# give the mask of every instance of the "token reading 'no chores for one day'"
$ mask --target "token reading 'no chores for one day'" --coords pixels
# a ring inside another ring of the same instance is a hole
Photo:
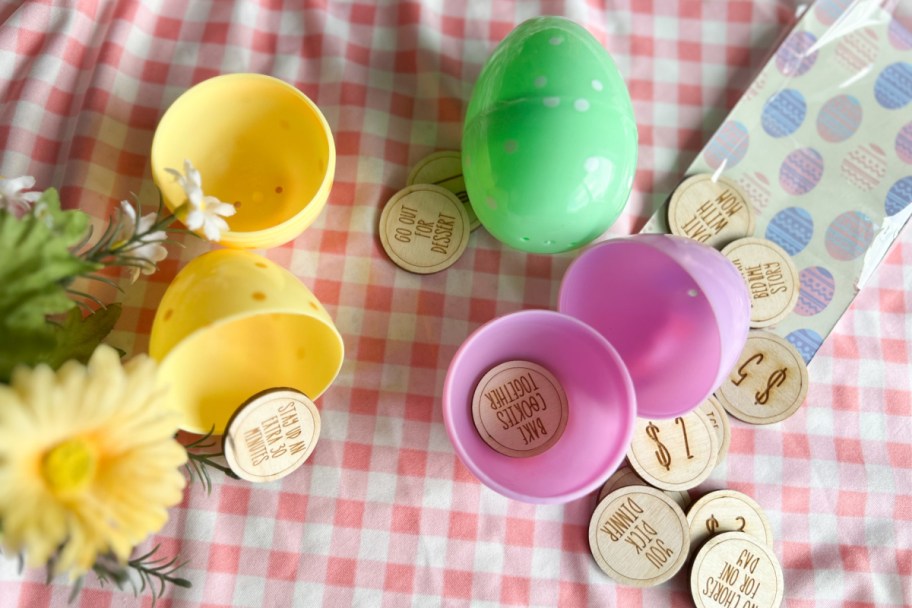
[[[773,549],[773,537],[770,523],[759,505],[749,496],[733,490],[719,490],[708,494],[699,499],[687,513],[691,543],[691,553],[695,553],[702,544],[713,535],[735,531],[746,533]]]
[[[709,476],[717,461],[718,447],[718,436],[704,413],[697,409],[673,419],[653,420],[638,418],[634,428],[632,439],[627,455],[632,467],[649,484],[665,490],[686,490],[697,486]]]
[[[597,502],[600,502],[611,493],[622,488],[637,485],[644,486],[648,485],[630,466],[624,466],[616,471],[603,485],[598,494]],[[691,503],[690,497],[688,491],[663,491],[685,511]]]
[[[623,584],[644,587],[658,585],[674,576],[686,560],[689,548],[689,537],[684,513],[676,503],[662,491],[646,486],[631,486],[611,492],[597,507],[589,524],[589,543],[592,554],[599,567],[613,579]]]
[[[407,180],[407,185],[422,184],[432,184],[445,188],[457,196],[463,204],[469,218],[470,229],[474,230],[481,225],[469,201],[463,174],[461,158],[461,153],[457,151],[440,151],[432,154],[419,161],[412,169]]]
[[[244,480],[255,482],[269,482],[286,476],[302,465],[311,454],[318,440],[321,426],[319,413],[313,402],[305,395],[293,389],[278,388],[264,391],[254,396],[241,406],[228,423],[223,440],[223,452],[231,470]]]
[[[720,464],[726,457],[730,442],[731,434],[729,416],[722,406],[715,397],[710,396],[702,403],[698,407],[706,416],[714,430],[716,431],[719,442],[719,446],[716,465]]]
[[[511,457],[531,457],[542,453],[554,445],[564,432],[568,418],[568,402],[564,389],[552,373],[540,365],[527,361],[509,361],[496,366],[485,374],[477,386],[473,396],[472,413],[475,426],[483,440],[496,451]]]
[[[451,192],[439,186],[424,184],[416,184],[399,191],[391,198],[382,211],[379,228],[381,242],[387,254],[401,268],[419,274],[428,274],[440,271],[454,264],[466,249],[469,236],[469,218],[461,201]]]
[[[792,312],[798,300],[800,284],[797,270],[790,256],[778,245],[768,240],[756,238],[744,238],[731,243],[722,250],[722,254],[736,266],[747,284],[751,300],[750,325],[755,328],[767,327],[776,324]]]
[[[723,382],[715,394],[722,406],[733,416],[745,422],[756,424],[770,424],[786,419],[795,413],[805,400],[809,384],[807,367],[801,355],[791,343],[777,335],[764,331],[751,331],[739,360],[730,374]]]
[[[721,247],[737,239],[752,236],[754,229],[754,215],[749,203],[743,193],[731,182],[723,178],[715,178],[709,174],[699,174],[688,178],[677,187],[671,197],[668,208],[668,225],[673,234],[688,237],[713,247]]]
[[[691,594],[697,608],[778,608],[781,604],[784,591],[784,579],[780,564],[771,550],[762,542],[747,534],[740,532],[728,532],[713,537],[705,543],[696,556],[691,572]]]

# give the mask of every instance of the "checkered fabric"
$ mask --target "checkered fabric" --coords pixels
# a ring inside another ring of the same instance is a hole
[[[643,590],[616,585],[599,571],[589,553],[586,532],[595,497],[560,506],[534,506],[508,500],[482,486],[457,459],[443,426],[440,397],[447,366],[460,343],[480,324],[517,309],[554,307],[560,278],[574,255],[531,255],[508,249],[480,229],[456,266],[433,276],[414,276],[392,265],[382,250],[375,230],[383,203],[404,184],[411,165],[434,150],[459,149],[463,112],[485,58],[514,26],[533,15],[564,14],[583,24],[610,50],[629,86],[639,127],[639,167],[631,200],[611,234],[635,233],[680,180],[683,172],[752,80],[800,9],[794,2],[735,0],[536,0],[522,1],[405,0],[400,2],[103,0],[27,1],[0,4],[0,175],[34,174],[40,187],[57,186],[67,206],[79,206],[100,220],[131,192],[155,201],[148,155],[156,123],[170,103],[191,85],[217,74],[247,71],[270,74],[295,84],[321,107],[335,135],[339,163],[328,206],[316,223],[292,243],[264,252],[309,285],[336,321],[347,346],[345,365],[333,387],[319,400],[324,432],[313,456],[298,472],[280,482],[258,486],[219,478],[210,496],[194,485],[153,542],[189,561],[183,572],[194,587],[168,591],[160,607],[413,606],[690,606],[687,571],[662,586]],[[765,428],[732,422],[731,454],[694,496],[725,486],[748,493],[764,508],[772,524],[790,606],[900,607],[912,602],[912,232],[908,228],[811,364],[808,402],[791,420]],[[177,269],[209,246],[188,237],[186,249],[174,248],[158,273],[127,287],[122,320],[110,341],[129,352],[145,352],[156,306]],[[45,586],[43,571],[19,571],[15,559],[0,557],[0,607],[66,606],[70,589],[62,579]],[[151,602],[90,581],[74,607],[150,606]]]

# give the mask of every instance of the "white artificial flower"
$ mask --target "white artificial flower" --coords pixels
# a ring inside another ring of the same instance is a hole
[[[117,241],[121,243],[129,243],[118,252],[140,265],[139,267],[131,266],[129,270],[131,280],[135,282],[140,272],[147,275],[155,272],[158,263],[167,257],[167,250],[160,244],[167,239],[166,232],[162,230],[150,231],[158,219],[156,213],[149,213],[138,219],[136,209],[128,201],[122,200],[121,207],[124,219],[121,223],[120,232],[117,237]]]
[[[21,177],[10,179],[0,178],[0,210],[6,210],[16,217],[19,218],[29,212],[32,203],[36,202],[42,194],[38,192],[24,192],[24,190],[33,188],[35,184],[35,178],[31,176],[21,176]]]
[[[190,230],[197,231],[201,229],[208,240],[213,241],[219,241],[222,232],[226,231],[230,228],[224,218],[232,216],[236,213],[235,207],[212,196],[203,194],[200,173],[187,158],[184,162],[184,175],[174,169],[168,168],[164,170],[172,175],[184,191],[188,199],[189,209],[183,221]]]

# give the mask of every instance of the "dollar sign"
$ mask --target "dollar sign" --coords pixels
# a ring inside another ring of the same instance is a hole
[[[657,445],[658,449],[655,454],[660,465],[666,468],[666,470],[670,470],[671,457],[666,447],[658,437],[660,430],[658,427],[651,422],[649,422],[646,432],[650,439],[654,441]]]
[[[766,404],[770,397],[770,391],[774,388],[782,385],[786,378],[787,374],[787,368],[782,368],[772,373],[768,378],[766,390],[762,392],[758,391],[755,395],[756,400],[756,404]]]
[[[711,517],[706,520],[706,528],[710,534],[714,534],[720,525],[717,519],[712,514]]]

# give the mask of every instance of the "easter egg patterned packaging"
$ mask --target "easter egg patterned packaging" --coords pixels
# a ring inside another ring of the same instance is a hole
[[[839,95],[832,98],[822,106],[817,116],[817,129],[820,136],[828,142],[837,143],[848,139],[859,129],[863,116],[863,109],[857,98],[847,95]]]
[[[705,173],[734,182],[748,198],[755,215],[755,233],[780,246],[801,273],[796,307],[767,328],[794,345],[808,363],[890,250],[912,216],[912,18],[908,3],[864,3],[851,0],[816,0],[798,22],[697,155],[676,177]],[[671,203],[660,204],[642,230],[646,233],[666,233],[674,231],[668,219]]]
[[[629,94],[619,71],[605,49],[582,26],[562,17],[536,17],[521,24],[503,40],[488,60],[477,81],[468,106],[463,133],[463,171],[469,198],[481,223],[493,236],[510,246],[529,252],[556,253],[577,248],[599,237],[617,219],[631,191],[637,156],[637,132]]]

